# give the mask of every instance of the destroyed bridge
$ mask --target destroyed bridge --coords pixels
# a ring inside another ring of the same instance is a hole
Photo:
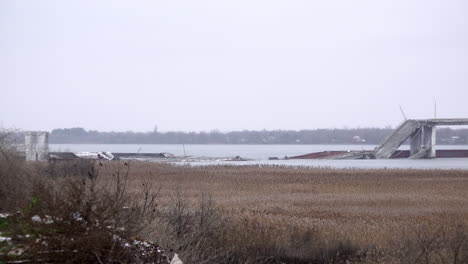
[[[436,138],[436,126],[447,126],[468,125],[468,118],[466,119],[410,119],[405,121],[387,138],[375,149],[374,154],[376,159],[384,159],[391,158],[402,144],[409,138],[410,149],[409,158],[417,159],[420,158],[436,158],[436,152],[435,148]]]
[[[447,126],[468,125],[468,118],[452,118],[450,119],[412,119],[406,120],[388,137],[378,146],[372,151],[325,151],[290,157],[285,157],[285,159],[378,159],[401,158],[421,159],[422,158],[468,158],[468,150],[464,149],[440,150],[435,150],[436,136],[436,126]],[[174,156],[165,153],[109,153],[101,152],[91,153],[87,152],[83,153],[74,153],[60,152],[48,153],[48,132],[31,132],[25,134],[25,140],[26,160],[45,160],[49,158],[58,159],[73,159],[77,158],[96,159],[144,158],[144,159],[167,158]],[[410,150],[397,150],[401,145],[405,143],[409,138]]]
[[[464,158],[468,157],[468,150],[464,149],[435,150],[436,136],[436,126],[445,126],[468,125],[468,118],[466,119],[412,119],[406,120],[390,135],[378,146],[372,151],[325,151],[312,153],[288,158],[293,159],[389,159],[408,158],[412,159],[433,158]],[[401,145],[405,143],[409,138],[410,150],[397,150]]]

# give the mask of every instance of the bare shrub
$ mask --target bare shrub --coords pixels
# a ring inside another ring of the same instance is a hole
[[[176,193],[172,198],[167,206],[160,211],[158,218],[157,225],[154,230],[162,246],[178,253],[184,261],[184,263],[224,263],[230,251],[222,244],[223,230],[224,225],[221,212],[210,197],[202,195],[197,205],[191,206],[185,197],[181,193]]]
[[[24,203],[24,198],[28,196],[28,192],[30,184],[30,176],[27,170],[24,159],[21,158],[16,147],[13,143],[14,136],[13,132],[5,131],[0,131],[0,206],[0,212],[13,210]]]
[[[80,176],[88,176],[88,173],[91,171],[95,164],[94,160],[83,159],[65,160],[54,159],[50,159],[47,164],[43,170],[44,173],[52,177],[57,177]]]
[[[141,231],[154,219],[150,217],[156,210],[156,193],[149,189],[141,195],[127,193],[127,187],[130,167],[128,163],[118,165],[110,181],[101,181],[99,174],[99,169],[103,164],[99,163],[92,167],[86,177],[71,177],[49,178],[42,181],[34,181],[32,189],[32,198],[29,205],[23,208],[21,212],[9,218],[9,234],[13,239],[16,249],[22,250],[20,256],[9,254],[0,256],[0,260],[25,260],[37,262],[60,263],[128,263],[167,263],[167,259],[157,244],[140,238]]]
[[[457,224],[451,224],[444,226],[436,226],[428,224],[421,224],[416,228],[409,230],[404,234],[393,241],[396,252],[392,254],[398,259],[399,263],[406,264],[425,264],[436,263],[447,264],[468,263],[468,226],[462,223]]]

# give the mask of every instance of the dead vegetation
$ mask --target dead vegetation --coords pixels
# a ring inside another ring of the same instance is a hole
[[[130,173],[130,163],[119,163],[108,178],[101,180],[99,172],[104,164],[93,161],[62,161],[61,164],[36,162],[26,163],[15,158],[14,149],[9,152],[2,150],[0,162],[0,181],[9,185],[0,185],[1,202],[2,208],[0,218],[0,263],[168,263],[168,258],[158,244],[142,237],[155,218],[158,192],[145,178],[139,178],[140,190],[129,193],[127,189]],[[62,171],[68,171],[65,175]]]
[[[30,178],[26,168],[26,162],[20,158],[13,143],[14,141],[14,134],[4,131],[0,131],[0,212],[7,211],[23,206],[23,199],[30,187],[32,179]]]
[[[150,175],[151,180],[161,186],[160,208],[173,206],[174,193],[181,193],[184,197],[184,205],[187,211],[196,210],[202,194],[216,202],[223,219],[223,234],[217,236],[216,245],[222,245],[234,263],[339,263],[343,262],[392,263],[466,263],[468,240],[468,171],[416,170],[343,170],[296,168],[268,166],[215,166],[201,167],[175,166],[164,164],[140,163],[132,173],[136,175]],[[129,191],[138,190],[139,186],[129,181]],[[181,251],[180,255],[183,260],[187,252]]]
[[[0,241],[0,262],[24,260],[53,263],[166,263],[167,259],[159,251],[165,249],[170,258],[176,252],[185,263],[431,263],[468,263],[468,171],[378,170],[343,170],[250,166],[224,166],[196,167],[136,162],[69,162],[27,163],[15,158],[14,150],[3,147],[0,157],[0,212],[9,212],[14,214],[0,220],[0,236],[8,236],[12,241]]]

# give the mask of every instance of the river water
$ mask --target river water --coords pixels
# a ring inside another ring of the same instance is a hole
[[[376,147],[373,145],[186,145],[164,144],[146,144],[142,145],[132,144],[50,144],[50,151],[78,152],[85,151],[102,151],[132,153],[138,152],[143,153],[159,153],[164,152],[171,153],[177,156],[190,156],[199,159],[198,161],[186,161],[180,162],[180,164],[203,165],[219,165],[223,164],[242,165],[255,165],[259,164],[316,167],[345,168],[363,168],[368,169],[395,168],[406,169],[404,168],[427,169],[459,169],[468,170],[468,158],[440,159],[416,160],[401,159],[383,160],[268,160],[269,157],[274,157],[283,158],[315,152],[338,150],[371,150]],[[455,145],[445,146],[440,145],[436,149],[468,149],[468,145],[454,146]],[[250,161],[225,161],[224,158],[230,158],[239,156]],[[402,146],[401,149],[408,149],[408,146]]]

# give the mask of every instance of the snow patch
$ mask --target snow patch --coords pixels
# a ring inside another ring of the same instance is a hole
[[[0,218],[6,218],[12,215],[13,214],[7,213],[0,213]]]
[[[11,238],[10,237],[6,237],[0,236],[0,242],[7,242],[11,241]]]
[[[44,218],[39,217],[41,216],[36,215],[32,217],[31,216],[31,220],[34,222],[38,222],[48,224],[52,224],[54,222],[51,217],[46,215]]]

